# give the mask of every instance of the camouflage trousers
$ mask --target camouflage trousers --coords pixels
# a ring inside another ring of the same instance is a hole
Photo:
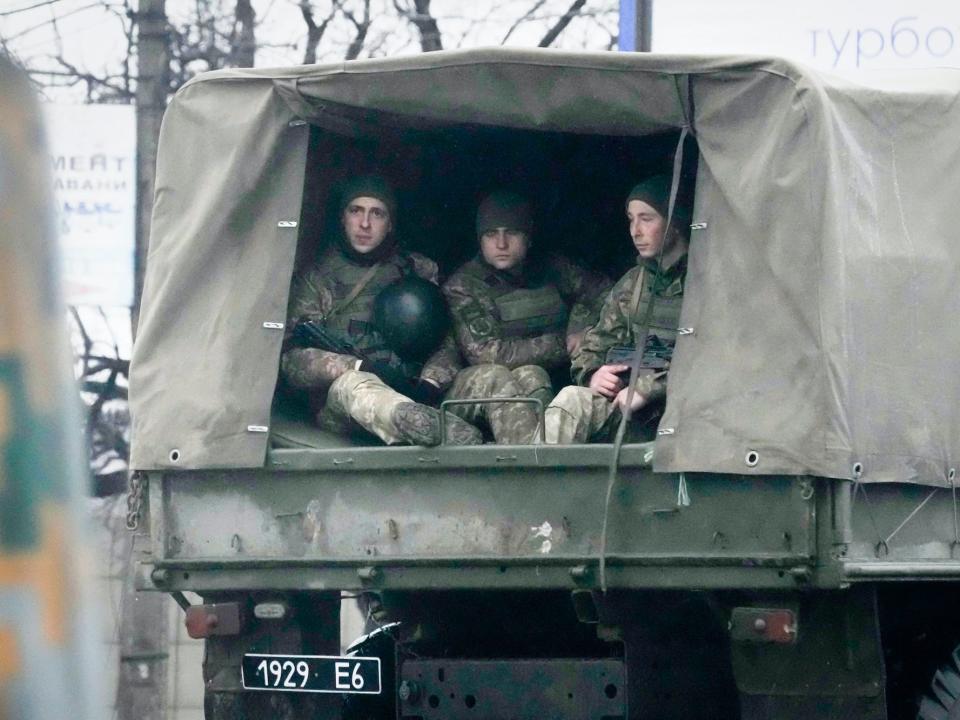
[[[481,399],[526,397],[539,398],[546,408],[555,395],[548,373],[539,366],[529,365],[510,370],[505,366],[497,364],[483,364],[470,367],[460,371],[446,396],[445,400],[476,398]],[[488,426],[497,444],[526,444],[532,441],[538,429],[539,417],[533,405],[518,403],[490,404],[454,406],[449,410],[472,424]]]
[[[615,402],[584,387],[576,386],[563,387],[545,411],[545,439],[547,444],[569,444],[611,441],[621,416],[621,411]],[[664,397],[666,385],[664,377],[665,373],[642,373],[635,382],[635,391],[651,400],[650,408]],[[648,410],[631,419],[632,433],[628,427],[628,437],[641,440],[643,433],[639,424],[648,422]]]
[[[613,415],[620,416],[619,409],[615,403],[603,396],[592,392],[589,388],[577,386],[567,386],[560,391],[545,411],[545,426],[546,444],[567,444],[586,443],[594,439],[606,429]]]
[[[393,423],[392,414],[398,404],[414,402],[385,384],[381,379],[372,373],[350,370],[336,379],[329,388],[325,405],[318,415],[317,420],[321,428],[341,434],[355,433],[360,428],[378,437],[388,445],[404,442]]]

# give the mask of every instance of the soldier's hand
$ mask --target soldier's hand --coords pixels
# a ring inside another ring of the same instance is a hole
[[[610,399],[614,399],[620,391],[624,388],[625,384],[619,374],[629,370],[629,366],[624,364],[615,364],[613,365],[605,365],[594,372],[589,381],[589,388],[594,392]]]
[[[641,408],[647,403],[647,396],[635,391],[630,401],[630,413],[633,414]],[[627,402],[628,388],[624,388],[618,392],[615,402],[625,414],[627,410]]]
[[[573,356],[578,349],[582,341],[584,333],[580,332],[581,333],[573,333],[566,336],[566,348],[568,355]]]

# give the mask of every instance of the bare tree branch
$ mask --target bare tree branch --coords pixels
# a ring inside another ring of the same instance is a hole
[[[545,30],[540,46],[555,44],[561,34],[570,35],[568,27],[574,18],[594,18],[594,24],[581,24],[584,47],[613,47],[616,31],[605,27],[611,14],[610,1],[588,3],[584,0],[565,0],[563,15],[551,10],[548,0],[492,0],[493,12],[440,15],[432,0],[379,0],[375,5],[372,0],[177,0],[177,16],[172,16],[166,28],[170,50],[169,91],[173,92],[198,72],[226,67],[252,65],[260,51],[271,48],[280,51],[270,58],[289,56],[288,49],[301,48],[292,60],[314,64],[321,58],[385,55],[416,49],[427,52],[447,47],[466,46],[488,37],[497,20],[503,24],[501,42],[516,42],[520,34],[529,39],[529,27],[539,26]],[[0,18],[17,12],[19,22],[6,38],[0,29],[0,50],[30,70],[41,87],[83,87],[88,101],[128,101],[135,96],[137,81],[137,0],[0,0]],[[72,34],[77,26],[65,24],[71,16],[97,9],[104,10],[119,21],[120,40],[125,49],[103,68],[89,68],[73,54]],[[265,42],[260,36],[266,14],[272,11],[271,27],[289,21],[275,16],[292,11],[301,15],[300,42]],[[43,54],[24,55],[23,51],[42,30],[48,43],[58,47]],[[59,28],[65,33],[60,42]]]
[[[235,14],[235,23],[234,30],[231,36],[231,48],[230,53],[233,65],[237,67],[254,67],[256,47],[255,34],[255,13],[250,0],[237,0]],[[235,27],[239,24],[239,34]]]
[[[430,4],[431,0],[414,0],[416,12],[416,14],[412,19],[420,34],[421,40],[421,47],[424,52],[429,52],[443,49],[442,40],[436,19],[430,14]]]
[[[0,12],[0,17],[10,16],[29,11],[42,7],[52,5],[62,1],[63,0],[41,0],[43,1],[24,7]]]
[[[353,13],[345,9],[342,10],[343,14],[356,28],[356,35],[348,47],[344,57],[348,60],[356,59],[363,48],[371,23],[370,14],[370,0],[364,0],[363,17],[363,21],[358,21]]]
[[[88,72],[81,70],[76,66],[69,62],[62,56],[57,56],[52,59],[63,68],[62,76],[74,78],[73,84],[80,82],[87,84],[87,101],[103,101],[108,98],[115,100],[120,99],[129,103],[133,98],[126,86],[124,77],[120,75],[109,75],[100,77]],[[101,88],[108,91],[108,96],[98,95],[97,90]],[[53,75],[56,73],[49,71],[39,71],[40,74]],[[119,84],[115,83],[119,80]]]
[[[380,53],[387,44],[387,40],[392,34],[388,32],[380,32],[370,36],[369,34],[365,44],[365,56],[370,57],[375,57],[382,54]]]
[[[11,42],[42,28],[46,27],[56,20],[61,20],[88,10],[105,7],[102,3],[92,3],[66,12],[54,18],[45,20],[42,22],[29,27],[5,38],[7,42]]]
[[[69,309],[74,349],[76,374],[79,381],[82,399],[86,408],[84,427],[87,443],[89,468],[97,477],[114,462],[127,463],[129,456],[129,413],[126,405],[129,370],[129,360],[121,358],[119,346],[106,315],[100,307],[100,317],[112,341],[111,351],[96,355],[96,345],[79,310],[71,305]]]
[[[315,64],[317,48],[325,33],[329,24],[333,21],[340,6],[339,0],[335,0],[331,5],[331,11],[318,26],[314,19],[313,9],[309,0],[300,0],[299,7],[303,18],[308,30],[307,39],[302,64]]]
[[[543,37],[538,44],[538,47],[549,47],[566,28],[577,14],[586,2],[586,0],[574,0],[567,11]]]
[[[538,0],[527,12],[518,18],[508,30],[502,39],[501,44],[507,43],[507,41],[520,25],[531,20],[537,11],[545,4],[547,0]]]
[[[123,0],[122,8],[108,8],[116,16],[121,26],[126,45],[126,51],[121,60],[121,75],[125,96],[129,98],[135,97],[134,79],[132,74],[131,61],[136,52],[137,44],[137,37],[136,24],[134,20],[136,13],[131,4],[131,0]]]
[[[393,0],[394,7],[400,15],[404,17],[415,26],[419,33],[421,49],[424,53],[443,49],[442,40],[437,22],[431,13],[430,6],[431,0],[413,0],[413,6],[409,6],[409,0],[403,0],[407,4],[403,6],[399,0]]]

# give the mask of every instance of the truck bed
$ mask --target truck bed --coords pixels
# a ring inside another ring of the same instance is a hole
[[[269,589],[468,588],[554,589],[598,585],[611,445],[487,447],[287,449],[271,451],[264,469],[151,473],[148,480],[153,555],[147,558],[147,574],[160,569],[165,590]],[[808,578],[816,555],[816,491],[811,478],[657,474],[650,469],[651,445],[625,445],[607,512],[605,581],[609,587],[652,588],[795,587],[798,578]]]

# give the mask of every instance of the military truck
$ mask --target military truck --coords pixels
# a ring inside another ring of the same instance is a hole
[[[177,597],[192,635],[207,638],[204,671],[207,718],[633,718],[960,719],[958,449],[959,204],[960,71],[881,73],[854,85],[776,58],[590,54],[500,49],[267,70],[225,70],[195,77],[174,96],[163,121],[145,294],[131,372],[134,494],[152,550],[141,559],[141,584]],[[636,179],[667,169],[694,199],[688,278],[665,410],[653,442],[566,446],[382,447],[358,445],[319,430],[276,395],[290,278],[312,258],[331,223],[331,188],[354,173],[376,171],[396,184],[400,197],[399,232],[407,246],[437,259],[447,272],[476,251],[472,215],[481,193],[506,182],[523,187],[540,211],[536,242],[570,253],[615,277],[634,261],[623,219],[623,197]],[[338,615],[343,599],[361,601],[371,633],[341,655]]]

